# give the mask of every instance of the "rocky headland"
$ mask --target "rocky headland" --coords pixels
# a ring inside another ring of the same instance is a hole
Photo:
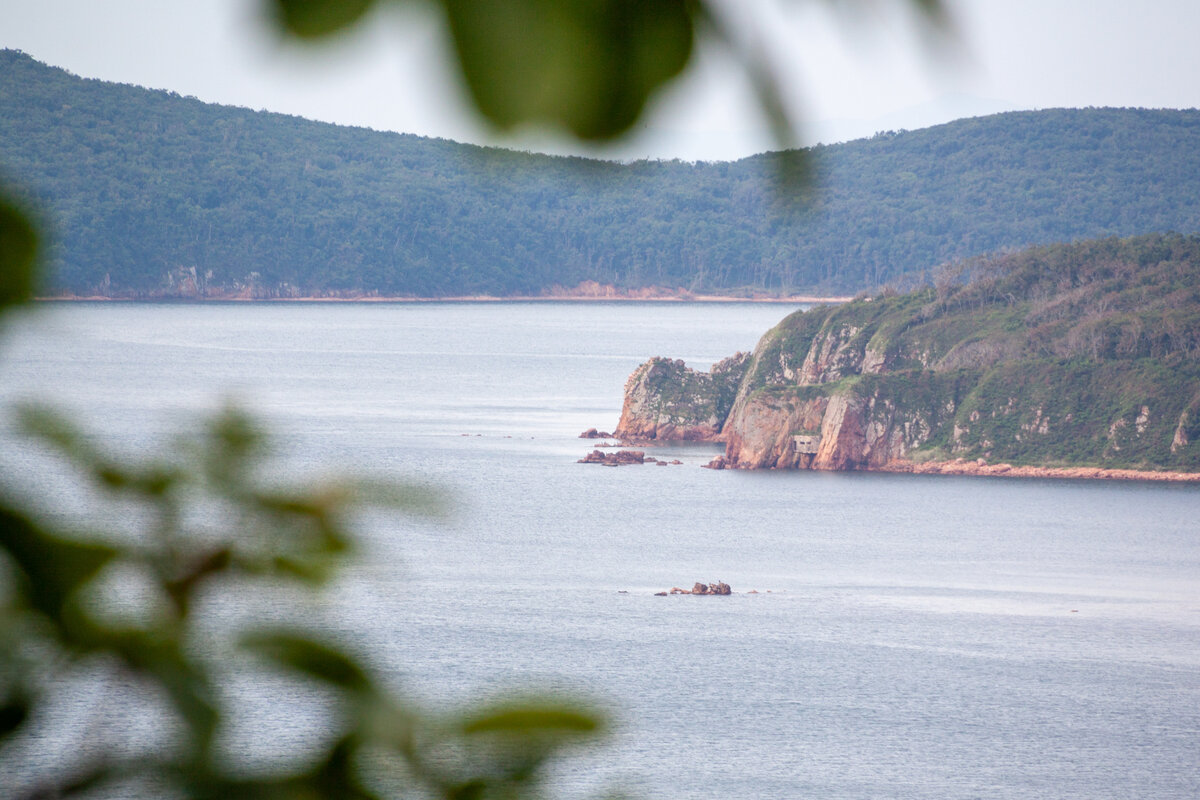
[[[1200,236],[1155,235],[1050,246],[962,263],[938,272],[933,286],[906,293],[890,292],[792,314],[763,336],[752,354],[738,354],[701,373],[668,358],[652,358],[630,375],[616,437],[635,442],[720,441],[726,453],[712,465],[716,468],[862,470],[928,473],[1197,481],[1200,471]]]

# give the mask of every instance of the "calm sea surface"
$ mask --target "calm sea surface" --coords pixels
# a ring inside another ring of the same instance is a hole
[[[1200,488],[1155,485],[890,475],[702,471],[715,447],[669,447],[655,454],[683,460],[684,466],[607,469],[575,464],[591,447],[575,436],[586,427],[614,428],[627,375],[648,356],[669,354],[700,368],[753,344],[791,308],[758,305],[756,304],[49,305],[8,330],[0,345],[0,404],[34,396],[72,410],[124,451],[138,452],[232,398],[257,413],[278,436],[282,461],[297,474],[339,470],[428,483],[449,491],[456,511],[442,524],[387,517],[368,521],[363,557],[321,602],[318,624],[369,655],[400,689],[442,708],[512,689],[539,687],[578,693],[611,708],[617,728],[603,749],[563,762],[558,786],[572,798],[617,786],[645,798],[1195,798],[1200,796]],[[320,741],[328,710],[289,691],[232,680],[226,690],[243,709],[225,739],[249,764],[270,763],[270,749],[255,729],[300,748]],[[88,745],[73,718],[136,738],[140,727],[102,709],[111,685],[60,704],[58,723],[25,754],[30,769]],[[66,479],[3,422],[0,426],[0,462],[20,485],[55,494],[62,507],[82,506]],[[221,619],[283,620],[296,612],[284,600],[247,609],[228,597],[211,612]],[[655,591],[721,579],[733,585],[730,598],[653,597]]]

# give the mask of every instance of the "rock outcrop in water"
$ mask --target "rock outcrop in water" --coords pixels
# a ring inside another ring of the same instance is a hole
[[[764,336],[750,357],[740,354],[703,374],[668,359],[651,359],[630,376],[618,435],[648,440],[687,439],[724,441],[727,451],[713,467],[925,471],[971,472],[1005,474],[994,465],[1199,471],[1200,460],[1200,237],[1153,236],[1041,248],[959,266],[971,281],[939,280],[938,286],[905,294],[892,293],[792,314]]]
[[[657,592],[655,596],[682,595],[697,595],[720,596],[727,596],[732,594],[731,586],[723,582],[719,581],[718,582],[706,584],[700,582],[696,582],[691,590],[674,587],[668,592]]]
[[[588,454],[576,463],[597,464],[605,466],[619,466],[645,463],[644,451],[623,450],[606,453],[597,449]]]
[[[621,417],[614,436],[629,441],[678,440],[689,441],[716,441],[732,406],[750,360],[750,354],[740,353],[715,364],[710,372],[699,372],[686,367],[683,361],[664,358],[653,358],[639,367],[627,380]]]

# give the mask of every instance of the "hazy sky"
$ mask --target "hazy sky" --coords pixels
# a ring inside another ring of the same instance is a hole
[[[933,48],[909,12],[889,0],[857,0],[857,16],[835,13],[818,0],[726,0],[731,17],[750,42],[770,54],[788,88],[789,100],[804,122],[804,140],[830,142],[870,135],[878,130],[921,127],[959,117],[1004,110],[1074,106],[1200,107],[1200,1],[1184,0],[950,0],[957,31],[954,46]],[[18,48],[38,59],[84,76],[171,90],[206,100],[373,128],[555,152],[596,152],[537,133],[505,138],[488,130],[466,107],[455,79],[446,69],[443,34],[427,12],[390,9],[334,44],[309,49],[283,43],[263,24],[257,0],[0,0],[0,47]],[[721,53],[708,53],[660,99],[632,138],[597,154],[625,158],[734,159],[773,147],[738,70]]]

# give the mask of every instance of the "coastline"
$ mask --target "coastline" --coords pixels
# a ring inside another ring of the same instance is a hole
[[[1023,478],[1129,481],[1200,484],[1200,472],[1185,472],[1165,470],[1145,470],[1080,466],[1074,467],[1018,466],[1005,463],[991,464],[958,459],[951,461],[928,461],[919,463],[906,460],[893,461],[883,465],[844,470],[836,470],[825,468],[808,468],[817,471],[850,472],[872,472],[904,474]],[[663,446],[684,443],[719,443],[725,440],[720,435],[691,439],[650,439],[606,437],[617,441],[601,441],[593,447],[604,449]],[[750,468],[729,463],[723,453],[713,459],[722,463],[717,469],[756,471],[762,468]],[[780,471],[805,471],[804,469],[788,468]],[[711,461],[707,467],[714,468]]]
[[[1140,481],[1179,483],[1200,483],[1200,473],[1092,467],[1060,467],[1016,466],[1004,463],[996,464],[981,464],[976,461],[933,461],[918,463],[907,461],[897,461],[869,470],[878,472],[1024,478],[1079,479],[1092,480]]]
[[[435,297],[387,296],[366,295],[349,296],[254,297],[243,295],[130,297],[98,295],[83,296],[77,295],[43,296],[33,298],[37,302],[95,302],[194,303],[198,304],[231,302],[246,303],[426,303],[584,302],[737,303],[786,304],[835,304],[849,302],[852,298],[848,296],[817,296],[813,295],[761,296],[698,295],[687,293],[670,294],[666,293],[628,293],[608,295],[581,295],[563,294],[506,296],[476,295]]]

